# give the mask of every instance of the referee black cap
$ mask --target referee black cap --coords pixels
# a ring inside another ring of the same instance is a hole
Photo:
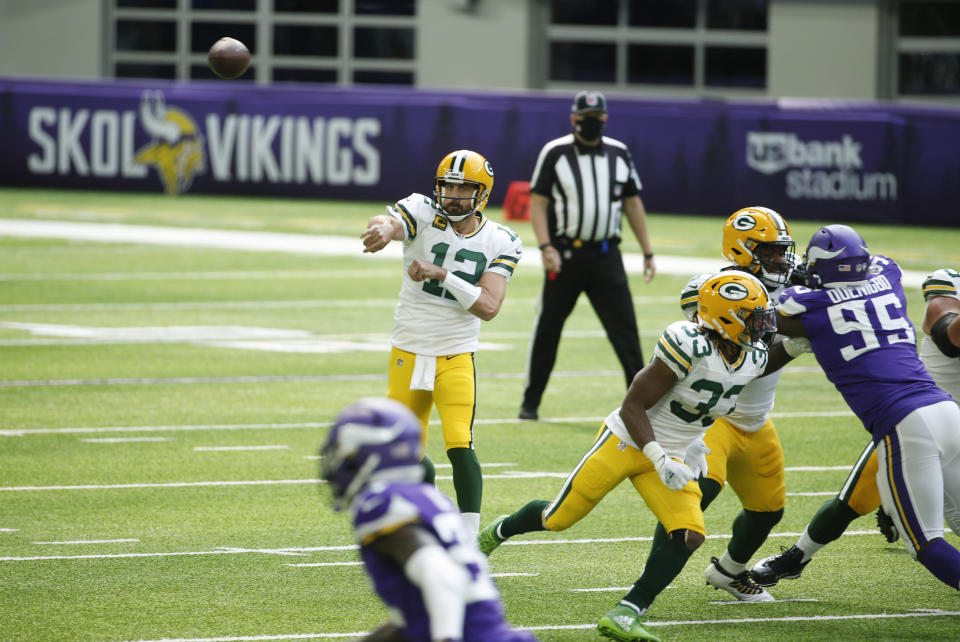
[[[570,111],[575,114],[598,110],[604,113],[607,112],[605,96],[602,93],[594,91],[581,91],[576,94]]]

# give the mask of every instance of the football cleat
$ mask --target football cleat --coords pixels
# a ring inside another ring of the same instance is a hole
[[[518,418],[522,420],[538,420],[538,412],[536,408],[532,408],[523,406],[520,410],[518,414]]]
[[[772,595],[755,583],[749,572],[744,571],[737,575],[731,574],[724,570],[716,557],[711,557],[711,563],[704,572],[707,585],[712,586],[716,589],[722,589],[734,595],[738,600],[746,602],[768,602],[775,601]]]
[[[888,543],[896,542],[899,538],[899,533],[891,517],[887,515],[881,506],[876,513],[876,519],[878,527]]]
[[[636,612],[631,608],[622,604],[618,604],[598,621],[597,628],[602,636],[621,642],[629,642],[648,641],[659,642],[659,638],[648,630],[641,624]]]
[[[753,566],[750,572],[755,582],[762,587],[774,586],[780,579],[796,579],[800,577],[803,569],[812,560],[803,561],[803,551],[795,545],[785,550],[782,546],[779,554],[763,559]]]
[[[477,537],[478,547],[483,554],[488,556],[494,550],[505,540],[501,539],[497,536],[497,530],[499,526],[509,515],[505,514],[495,519],[480,531]]]

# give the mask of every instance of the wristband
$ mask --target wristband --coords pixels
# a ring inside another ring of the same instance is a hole
[[[659,468],[661,462],[665,460],[667,456],[660,445],[657,441],[649,441],[642,449],[643,454],[654,464],[656,468]]]
[[[644,253],[644,255],[643,255],[645,260],[649,260],[653,258],[654,257],[654,253],[650,252],[652,253]]]
[[[482,288],[471,284],[459,277],[448,271],[441,284],[455,299],[466,311],[478,300],[482,293]]]
[[[553,246],[551,242],[547,242],[538,246],[539,251],[543,251],[543,249],[549,246]]]

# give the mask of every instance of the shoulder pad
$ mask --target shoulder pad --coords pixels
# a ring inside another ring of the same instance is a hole
[[[695,357],[708,355],[712,350],[712,346],[698,326],[693,323],[685,321],[678,321],[673,323],[664,330],[654,349],[654,354],[674,371],[680,381],[684,379],[691,370]]]
[[[356,541],[364,546],[380,535],[394,531],[407,524],[420,521],[419,511],[415,505],[401,494],[393,491],[389,484],[384,485],[376,484],[358,494],[351,503],[351,511]]]
[[[938,296],[951,296],[955,298],[959,298],[958,293],[960,290],[960,273],[950,268],[941,268],[928,275],[923,282],[922,289],[924,299],[928,301]]]

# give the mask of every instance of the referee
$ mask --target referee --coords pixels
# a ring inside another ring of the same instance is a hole
[[[643,364],[632,298],[619,249],[621,230],[621,214],[625,215],[644,252],[644,272],[646,283],[653,278],[656,270],[647,230],[645,209],[639,195],[642,186],[627,147],[619,141],[601,135],[608,119],[605,96],[598,92],[583,91],[576,94],[571,110],[572,133],[548,142],[539,154],[531,182],[530,215],[541,253],[545,274],[528,360],[520,419],[537,420],[540,402],[554,365],[563,326],[582,292],[586,293],[622,365],[628,386]]]

